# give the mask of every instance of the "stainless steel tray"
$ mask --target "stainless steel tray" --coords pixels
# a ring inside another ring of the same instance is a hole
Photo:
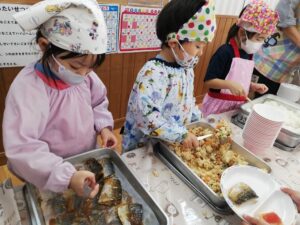
[[[159,143],[154,146],[154,154],[178,177],[196,194],[206,202],[209,206],[211,208],[216,212],[220,214],[227,215],[233,214],[233,212],[229,206],[228,205],[224,205],[224,207],[219,207],[215,205],[208,199],[206,195],[205,195],[197,188],[181,173],[161,154]]]
[[[78,164],[87,159],[91,157],[98,159],[98,158],[107,157],[111,158],[114,165],[115,172],[117,176],[120,180],[122,184],[122,188],[131,194],[135,200],[137,202],[143,205],[144,214],[148,216],[143,220],[143,225],[167,225],[169,224],[167,216],[136,178],[129,169],[116,152],[112,150],[106,149],[97,149],[72,157],[68,158],[65,160],[73,164]],[[46,225],[43,215],[42,210],[39,203],[37,194],[38,190],[31,184],[26,184],[25,196],[29,209],[31,217],[31,221],[32,225]]]
[[[166,143],[159,142],[157,146],[159,153],[169,162],[181,173],[182,173],[195,188],[209,199],[209,200],[215,207],[222,208],[226,207],[227,204],[223,197],[218,195],[198,176],[178,157],[175,152],[174,152],[168,147]],[[244,159],[251,165],[263,169],[269,173],[271,172],[271,168],[262,160],[234,141],[233,140],[232,146],[232,150],[237,153],[244,157]],[[199,127],[199,126],[207,128],[213,128],[209,124],[202,122],[196,122],[186,127],[190,128]]]
[[[246,103],[242,105],[241,106],[242,113],[246,115],[249,115],[252,110],[253,105],[265,102],[265,101],[270,100],[276,101],[290,109],[300,111],[300,105],[277,96],[270,94],[268,94],[256,99],[255,99],[251,102]],[[277,138],[278,141],[287,146],[293,148],[300,144],[300,134],[288,129],[289,128],[283,127],[280,132]]]

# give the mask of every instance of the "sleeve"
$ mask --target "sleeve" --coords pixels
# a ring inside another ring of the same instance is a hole
[[[195,122],[200,120],[202,116],[202,114],[200,110],[198,105],[196,104],[194,104],[193,111],[192,110],[192,115],[191,122]]]
[[[205,77],[204,81],[206,81],[216,79],[225,79],[229,71],[228,70],[230,67],[232,61],[232,57],[230,53],[229,48],[231,48],[232,47],[228,45],[224,45],[220,47],[217,50],[210,60]]]
[[[171,142],[181,142],[184,138],[187,133],[186,127],[177,123],[175,118],[169,119],[165,118],[161,113],[164,106],[164,100],[167,94],[168,85],[169,83],[167,74],[163,74],[163,71],[160,71],[153,63],[153,66],[149,66],[145,68],[140,72],[139,76],[140,78],[135,85],[135,90],[133,90],[136,94],[136,101],[137,107],[136,114],[136,118],[138,126],[144,134],[149,136]],[[147,63],[151,65],[151,61]]]
[[[92,73],[90,76],[90,83],[91,97],[93,112],[94,112],[95,128],[96,131],[99,132],[104,128],[107,127],[112,130],[114,124],[113,117],[111,113],[108,109],[109,102],[107,98],[107,91],[105,86],[98,76],[97,77],[96,73]]]
[[[280,0],[276,8],[276,9],[279,14],[280,21],[279,22],[278,27],[283,28],[284,28],[297,25],[296,24],[296,20],[295,11],[298,4],[300,4],[300,1],[298,0]]]
[[[45,90],[44,84],[40,83],[28,82],[18,83],[18,76],[11,87],[7,96],[3,121],[3,139],[5,151],[11,169],[19,176],[41,189],[50,190],[56,192],[61,192],[67,189],[71,178],[76,169],[69,162],[63,162],[62,158],[50,152],[48,144],[40,139],[41,135],[45,130],[49,113],[49,100]]]

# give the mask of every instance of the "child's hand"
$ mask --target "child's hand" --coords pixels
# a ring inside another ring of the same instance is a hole
[[[243,225],[250,225],[248,224],[253,225],[268,225],[270,224],[260,219],[257,219],[253,217],[251,217],[247,215],[246,215],[242,217],[244,217],[244,219],[248,222],[243,221],[242,224]]]
[[[102,140],[102,145],[105,147],[112,148],[116,147],[118,142],[116,137],[115,136],[112,131],[111,132],[108,128],[104,128],[100,131],[100,135]]]
[[[289,188],[282,188],[281,191],[282,191],[290,196],[296,205],[299,213],[300,213],[300,192],[295,191]]]
[[[199,141],[198,141],[196,136],[194,134],[190,133],[188,133],[186,137],[183,141],[182,143],[185,148],[197,148],[199,145]]]
[[[233,81],[228,81],[230,82],[229,85],[229,89],[232,94],[238,96],[244,96],[246,95],[244,90],[241,84],[238,83]]]
[[[267,92],[269,90],[267,86],[265,84],[257,83],[251,83],[250,88],[251,90],[260,93],[258,94],[263,94]]]
[[[99,190],[99,184],[96,183],[94,173],[93,173],[89,171],[76,171],[71,178],[71,180],[69,186],[78,196],[82,197],[86,197],[91,198],[95,197]],[[84,185],[88,185],[89,189],[90,188],[89,193],[86,193],[84,186]]]

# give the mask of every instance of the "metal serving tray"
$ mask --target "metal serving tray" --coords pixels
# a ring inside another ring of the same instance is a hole
[[[137,179],[115,151],[108,149],[97,149],[79,155],[68,158],[65,160],[75,165],[81,163],[86,159],[92,157],[97,159],[105,157],[109,157],[112,161],[115,171],[116,175],[120,180],[123,188],[133,197],[135,201],[143,205],[144,214],[143,225],[167,225],[169,224],[167,216]],[[25,197],[28,205],[31,218],[31,225],[46,225],[42,210],[39,203],[38,198],[38,190],[31,184],[26,184]]]
[[[253,105],[261,103],[263,103],[268,100],[272,100],[277,102],[285,106],[286,107],[296,111],[300,111],[300,105],[296,103],[292,102],[289,101],[278,96],[272,95],[273,94],[268,94],[256,99],[255,99],[251,102],[246,103],[242,105],[241,106],[242,113],[248,116],[252,110]],[[280,132],[277,138],[277,141],[289,147],[293,148],[300,144],[300,134],[288,129],[289,128],[283,127]]]
[[[186,177],[189,182],[200,192],[207,197],[207,198],[215,207],[219,208],[223,208],[227,206],[227,204],[224,198],[216,194],[199,176],[195,173],[182,161],[180,157],[177,156],[175,152],[171,150],[167,144],[163,142],[159,142],[157,146],[159,153],[170,163],[182,174]],[[242,156],[243,156],[246,161],[251,165],[264,170],[270,173],[271,169],[265,162],[234,141],[233,140],[232,146],[232,150]],[[213,128],[209,124],[202,122],[197,122],[189,125],[187,128],[202,127],[209,128]]]
[[[195,193],[202,199],[216,212],[220,214],[227,215],[233,214],[233,212],[229,206],[227,205],[226,205],[223,207],[219,207],[213,204],[207,197],[207,196],[202,193],[200,189],[196,188],[189,180],[172,165],[161,153],[159,143],[154,146],[154,154],[178,177]]]

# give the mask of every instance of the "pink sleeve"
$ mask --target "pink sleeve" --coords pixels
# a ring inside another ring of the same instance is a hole
[[[111,113],[108,109],[109,101],[108,103],[107,95],[107,91],[105,86],[99,78],[94,72],[90,76],[90,85],[92,100],[92,105],[94,113],[95,124],[95,128],[97,132],[100,132],[103,128],[107,127],[112,130],[113,128],[114,121]]]
[[[44,131],[48,120],[49,110],[49,100],[44,85],[41,80],[35,78],[28,74],[25,76],[20,75],[16,78],[11,87],[7,96],[3,121],[3,137],[5,152],[9,162],[10,168],[19,176],[41,189],[45,189],[57,192],[61,192],[68,188],[69,182],[71,177],[76,170],[70,163],[64,162],[62,158],[50,152],[48,144],[39,138]]]

